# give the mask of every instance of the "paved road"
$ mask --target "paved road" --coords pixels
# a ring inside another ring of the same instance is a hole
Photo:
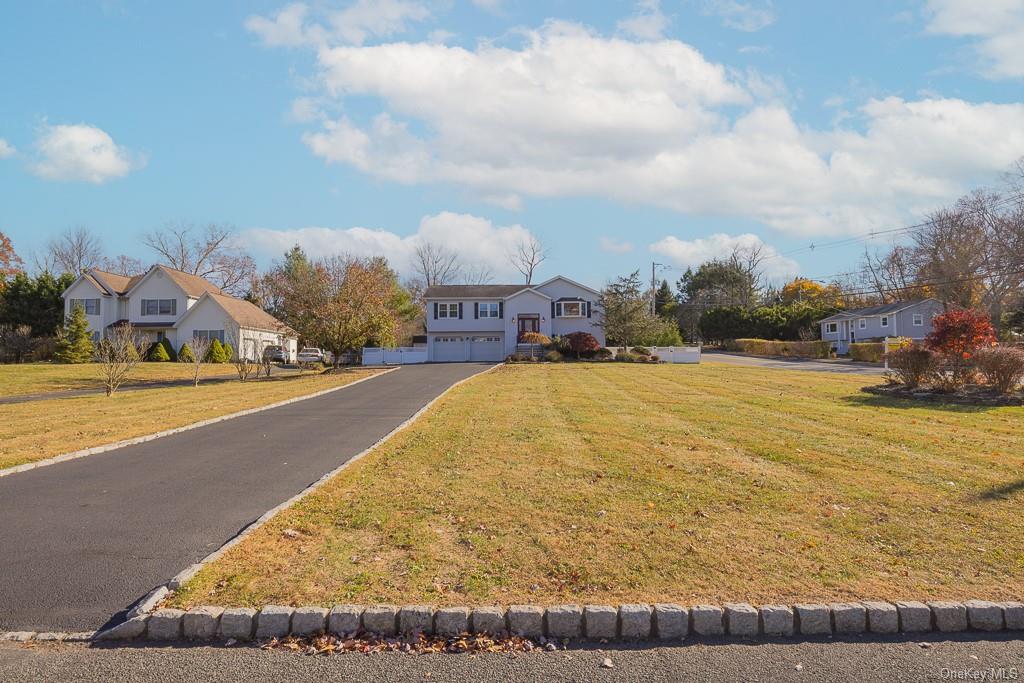
[[[554,653],[459,655],[406,655],[400,654],[308,656],[249,648],[214,648],[202,646],[174,648],[57,646],[28,649],[0,644],[0,681],[109,681],[173,683],[179,681],[304,681],[308,680],[473,682],[482,681],[641,681],[654,683],[685,680],[714,681],[855,681],[859,683],[875,681],[1018,680],[1024,675],[1024,642],[1001,635],[969,635],[952,639],[929,637],[929,648],[922,648],[917,640],[890,639],[871,642],[855,640],[800,643],[694,644],[671,647],[562,651]],[[1002,678],[980,676],[987,669],[1006,672]],[[612,659],[614,669],[601,668],[604,657]]]
[[[258,517],[379,439],[456,381],[486,369],[485,364],[414,365],[320,397],[112,451],[0,478],[0,630],[88,630],[102,627],[108,619],[224,543]]]
[[[703,360],[709,362],[725,363],[774,369],[796,370],[864,375],[881,375],[885,372],[883,366],[867,363],[855,362],[847,360],[824,360],[789,358],[774,358],[761,357],[717,351],[705,351],[703,353]]]

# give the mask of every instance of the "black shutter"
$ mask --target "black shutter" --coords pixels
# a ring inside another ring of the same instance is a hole
[[[503,311],[504,312],[503,306],[504,306],[503,302],[499,302],[499,319],[503,319],[504,317]]]
[[[556,317],[556,302],[552,301],[551,306],[551,317],[554,318]]]
[[[479,317],[479,302],[474,302],[474,319],[478,319]]]
[[[459,301],[458,306],[458,317],[460,320],[463,319],[463,303]]]
[[[591,302],[587,300],[586,305],[586,314],[587,318],[591,318],[592,316],[591,306]]]
[[[438,319],[438,310],[439,306],[438,302],[434,302],[433,307],[433,316],[435,320]]]

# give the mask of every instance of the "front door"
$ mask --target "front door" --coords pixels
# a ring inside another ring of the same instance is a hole
[[[528,317],[520,315],[518,319],[518,331],[520,339],[524,333],[531,332],[540,332],[540,324],[539,317]]]

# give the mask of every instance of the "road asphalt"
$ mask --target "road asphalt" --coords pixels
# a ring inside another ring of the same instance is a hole
[[[848,639],[811,642],[690,643],[664,647],[620,646],[548,652],[505,654],[411,655],[396,653],[375,654],[305,655],[246,647],[231,648],[200,646],[164,647],[129,646],[113,647],[74,645],[24,647],[0,643],[0,681],[109,681],[174,683],[180,681],[328,681],[422,682],[631,681],[650,683],[690,680],[709,681],[833,682],[914,681],[1014,681],[1024,676],[1024,642],[1009,634],[943,636],[929,633],[927,638]],[[603,668],[604,659],[611,659],[612,668]]]
[[[848,374],[881,376],[885,371],[882,365],[850,361],[845,359],[823,360],[795,358],[763,357],[717,351],[704,350],[702,354],[702,362],[725,363],[773,369],[796,370]]]
[[[412,365],[332,393],[139,444],[0,478],[0,626],[0,630],[73,631],[91,630],[122,621],[125,610],[150,591],[222,545],[263,514],[379,440],[454,383],[490,367],[482,364]],[[202,406],[196,406],[196,419],[204,417]]]

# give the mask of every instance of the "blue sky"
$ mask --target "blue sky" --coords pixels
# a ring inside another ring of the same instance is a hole
[[[83,225],[98,232],[108,253],[150,258],[139,237],[170,222],[230,222],[263,266],[297,240],[311,252],[384,253],[403,271],[418,240],[442,241],[470,262],[488,265],[497,280],[512,279],[505,255],[515,242],[532,233],[551,250],[541,276],[562,273],[593,285],[657,261],[679,268],[727,252],[736,244],[765,244],[770,276],[825,276],[855,268],[866,241],[810,252],[804,247],[913,222],[977,184],[992,184],[1024,151],[1024,0],[942,0],[809,3],[759,0],[688,0],[629,2],[513,2],[509,0],[360,0],[341,2],[40,2],[6,6],[0,24],[0,224],[25,258],[68,227]]]

